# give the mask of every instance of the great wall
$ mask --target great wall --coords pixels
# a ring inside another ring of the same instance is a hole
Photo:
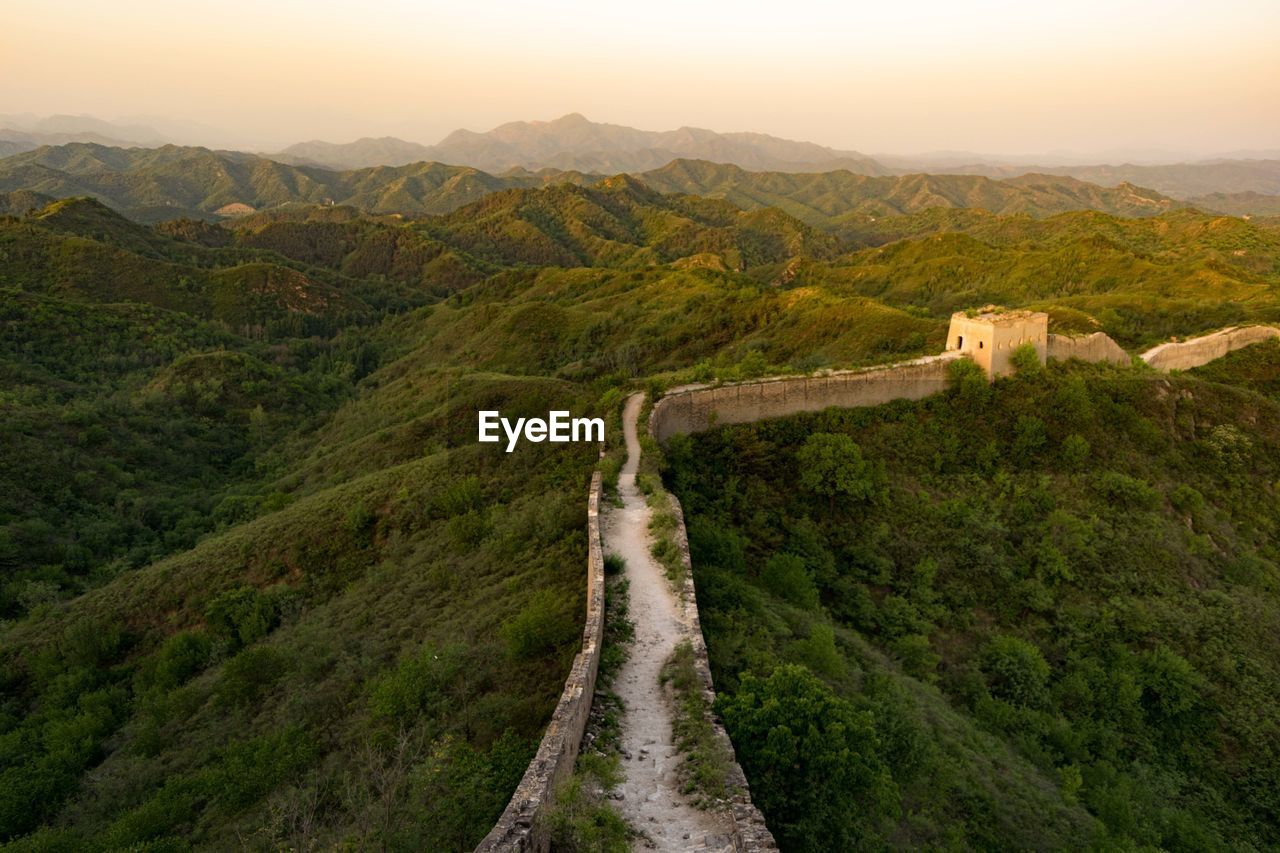
[[[477,847],[476,852],[545,851],[551,846],[547,828],[540,819],[545,806],[551,802],[556,788],[571,775],[581,744],[592,703],[603,640],[604,618],[604,562],[600,527],[601,473],[597,470],[592,475],[587,504],[588,545],[586,617],[581,650],[575,657],[561,695],[536,753],[499,820]]]
[[[679,434],[836,407],[874,406],[900,399],[918,400],[946,389],[950,363],[969,354],[954,348],[940,354],[892,365],[809,376],[774,377],[719,385],[689,385],[672,389],[653,405],[648,424],[650,435],[661,443]],[[559,785],[571,775],[585,731],[593,697],[603,637],[604,615],[604,568],[601,523],[601,473],[594,472],[588,498],[588,534],[587,609],[582,648],[576,656],[560,698],[536,754],[500,819],[476,849],[478,853],[543,853],[550,849],[550,839],[542,818]],[[1280,328],[1260,325],[1228,328],[1183,341],[1173,341],[1153,347],[1137,357],[1149,367],[1162,372],[1199,367],[1240,348],[1280,336]],[[715,694],[698,612],[684,519],[678,499],[667,494],[677,521],[676,537],[686,572],[679,596],[683,613],[678,625],[682,639],[688,639],[694,649],[695,665],[709,701]],[[750,853],[777,849],[761,814],[750,800],[749,787],[739,765],[734,760],[728,778],[734,794],[726,808],[731,828],[728,849]],[[1100,332],[1085,336],[1043,335],[1036,349],[1043,359],[1130,364],[1134,359],[1110,337]],[[717,719],[714,734],[733,756],[731,740]]]

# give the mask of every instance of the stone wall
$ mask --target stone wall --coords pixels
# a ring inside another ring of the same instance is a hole
[[[604,617],[604,565],[599,515],[602,475],[597,471],[593,474],[588,499],[588,555],[586,620],[581,650],[575,658],[558,703],[534,758],[498,822],[476,849],[477,853],[509,853],[513,851],[543,853],[549,849],[547,830],[540,820],[545,807],[550,804],[556,787],[572,774],[592,703],[603,637]]]
[[[731,793],[729,808],[733,824],[733,838],[735,850],[741,853],[754,853],[758,851],[774,851],[778,849],[761,813],[751,800],[748,783],[735,755],[731,741],[720,720],[713,716],[712,721],[715,737],[733,760],[726,780]],[[703,685],[704,697],[709,705],[714,702],[714,688],[705,641],[701,627],[686,530],[681,504],[675,496],[667,494],[676,520],[675,539],[685,568],[683,587],[680,591],[682,614],[682,628],[693,649],[694,666]]]
[[[948,363],[965,356],[958,352],[948,352],[890,366],[804,377],[784,377],[715,386],[689,386],[673,389],[655,403],[650,419],[650,432],[659,441],[665,441],[674,435],[702,431],[717,425],[745,423],[834,407],[875,406],[898,399],[918,400],[944,390],[948,385]]]
[[[1146,363],[1157,370],[1166,371],[1175,369],[1184,370],[1201,366],[1234,350],[1271,338],[1280,337],[1280,329],[1270,326],[1247,326],[1230,328],[1184,341],[1161,344],[1143,353],[1141,357]]]
[[[1089,362],[1108,362],[1119,365],[1131,364],[1131,356],[1112,339],[1102,331],[1083,336],[1073,336],[1053,334],[1048,334],[1047,357],[1059,360],[1077,359]]]

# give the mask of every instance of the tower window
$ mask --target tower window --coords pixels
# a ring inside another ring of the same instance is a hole
[[[958,336],[956,346],[957,349],[963,349],[964,337],[962,336]]]

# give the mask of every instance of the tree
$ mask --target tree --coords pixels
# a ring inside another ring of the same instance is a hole
[[[754,801],[770,819],[770,825],[783,849],[798,851],[848,850],[867,846],[866,827],[875,826],[880,817],[897,814],[899,793],[881,756],[871,713],[855,710],[802,665],[783,665],[765,680],[746,673],[736,694],[719,698],[717,705],[749,780]]]
[[[808,572],[803,559],[793,554],[778,553],[771,556],[761,573],[761,580],[766,589],[777,596],[807,609],[817,608],[819,602],[818,593],[813,581]]]
[[[878,492],[874,466],[862,456],[861,448],[846,434],[813,433],[796,454],[802,486],[817,495],[828,497],[829,510],[834,511],[835,499],[839,497],[858,502],[870,502]]]
[[[1043,700],[1051,669],[1039,649],[1034,645],[1015,636],[1000,635],[991,639],[982,654],[982,666],[991,694],[996,698],[1021,706],[1035,706]]]

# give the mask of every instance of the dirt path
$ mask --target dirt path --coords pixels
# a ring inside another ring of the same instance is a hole
[[[630,825],[647,836],[638,846],[665,851],[712,850],[732,849],[727,827],[722,816],[692,807],[680,792],[677,771],[681,760],[672,739],[672,705],[667,691],[659,685],[659,671],[683,635],[676,596],[661,567],[650,557],[649,509],[635,482],[640,453],[636,423],[643,401],[642,393],[629,397],[622,417],[628,458],[620,473],[618,490],[624,507],[609,507],[604,520],[604,550],[624,558],[630,593],[629,613],[635,627],[635,638],[614,686],[624,705],[622,740],[624,781],[617,789],[623,796],[617,804]]]

